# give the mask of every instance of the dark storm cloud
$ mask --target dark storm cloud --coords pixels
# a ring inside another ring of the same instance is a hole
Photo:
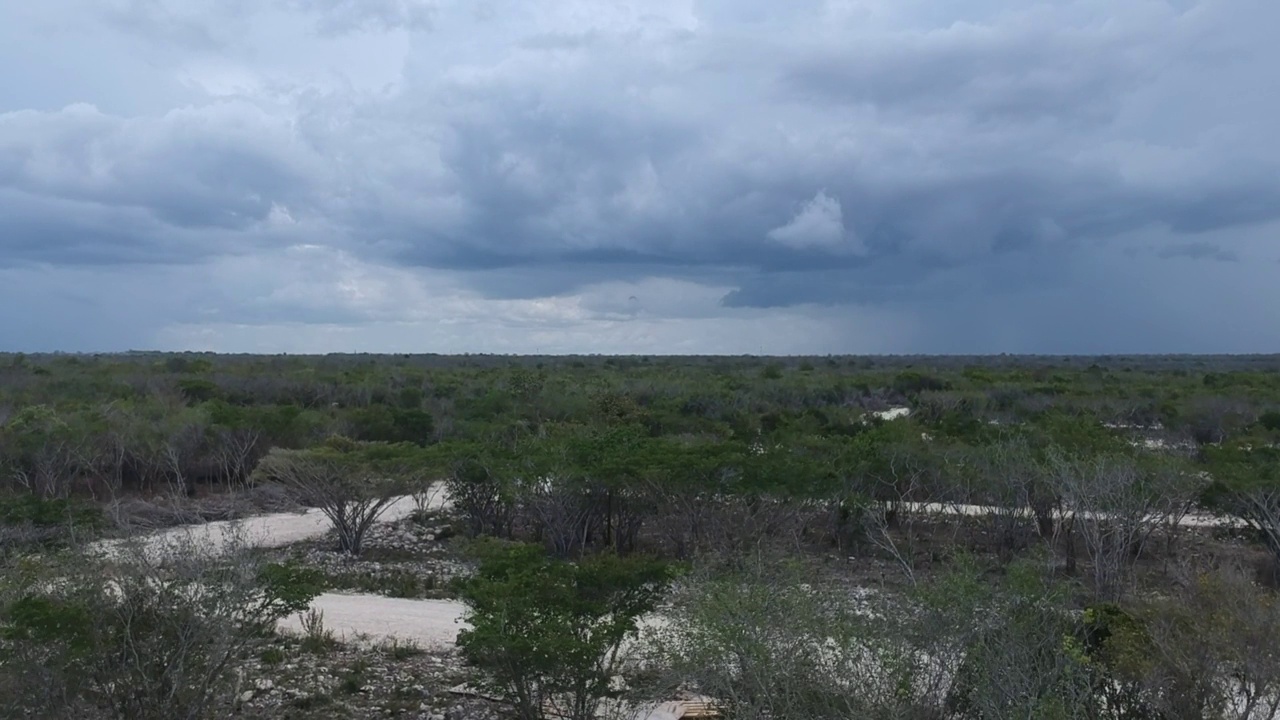
[[[229,104],[196,111],[178,109],[155,121],[133,121],[107,116],[90,107],[76,105],[56,113],[19,112],[0,115],[0,205],[7,211],[0,215],[0,246],[8,257],[75,263],[164,261],[225,251],[226,232],[244,232],[265,221],[276,205],[306,203],[311,158],[272,120],[248,107]],[[207,233],[192,238],[191,231]]]
[[[256,267],[255,301],[237,305],[240,320],[356,323],[383,315],[385,279],[442,273],[489,300],[539,299],[656,277],[718,289],[722,312],[802,306],[902,308],[957,347],[965,331],[954,312],[987,313],[1035,296],[1071,338],[1088,332],[1071,314],[1106,319],[1102,307],[1078,302],[1102,262],[1133,262],[1133,273],[1178,273],[1187,265],[1227,271],[1268,246],[1264,229],[1280,220],[1280,150],[1269,122],[1280,110],[1269,68],[1280,62],[1263,29],[1280,23],[1280,5],[1235,1],[982,0],[951,7],[915,0],[801,2],[657,0],[647,3],[380,0],[244,1],[113,0],[71,20],[34,4],[11,22],[127,34],[156,74],[107,93],[121,111],[80,104],[82,90],[21,78],[46,107],[0,112],[0,267],[207,263],[313,244],[344,260],[331,276],[352,307],[272,292],[270,267]],[[1007,330],[972,337],[1010,343],[1046,341],[1028,318],[1009,310]],[[1140,307],[1128,314],[1133,328],[1157,327]],[[1117,273],[1113,302],[1137,292]],[[83,65],[67,35],[60,50]],[[232,292],[203,302],[226,307]]]
[[[1235,252],[1222,248],[1210,243],[1200,242],[1193,242],[1175,245],[1171,245],[1160,250],[1159,256],[1166,259],[1177,258],[1187,258],[1195,260],[1210,259],[1225,262],[1237,262],[1240,258]]]
[[[1280,185],[1265,178],[1278,167],[1273,153],[1238,154],[1236,171],[1176,178],[1127,172],[1123,134],[1116,129],[1132,98],[1201,36],[1194,19],[1174,10],[1120,11],[1124,18],[1056,16],[1049,4],[1007,23],[887,34],[870,42],[814,51],[789,43],[785,23],[765,44],[784,49],[772,67],[750,46],[755,37],[667,35],[644,41],[654,57],[642,57],[630,36],[614,36],[609,48],[598,30],[529,34],[519,45],[527,51],[470,84],[423,86],[433,104],[460,111],[437,113],[441,181],[429,194],[453,197],[464,210],[447,226],[430,217],[406,219],[380,206],[357,208],[357,230],[386,245],[401,262],[460,269],[526,268],[529,295],[600,280],[632,277],[636,268],[680,266],[738,275],[748,286],[725,302],[781,305],[872,296],[867,284],[844,288],[838,278],[857,276],[856,270],[926,277],[931,267],[990,264],[1002,252],[1056,252],[1147,227],[1165,227],[1174,237],[1275,220],[1280,210]],[[819,195],[832,201],[840,218],[830,237],[847,237],[855,249],[839,252],[817,240],[785,243],[783,230]],[[1194,145],[1173,151],[1179,163],[1194,164],[1202,151]],[[1095,153],[1098,146],[1120,142],[1113,156]],[[545,269],[568,266],[582,272],[558,275]]]

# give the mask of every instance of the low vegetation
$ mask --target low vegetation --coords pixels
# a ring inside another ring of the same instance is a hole
[[[217,717],[231,706],[237,691],[237,667],[270,648],[277,620],[306,608],[319,589],[311,573],[287,566],[262,564],[240,548],[230,547],[227,554],[213,560],[187,541],[177,540],[160,548],[126,544],[106,557],[45,555],[13,567],[0,584],[0,713],[5,717],[91,717],[144,719]]]
[[[248,357],[134,354],[119,356],[0,356],[0,712],[55,717],[224,717],[247,691],[235,685],[245,670],[287,672],[282,647],[314,658],[341,652],[317,615],[297,641],[274,636],[275,621],[302,609],[322,587],[415,598],[454,595],[469,609],[457,646],[469,685],[498,702],[489,709],[516,718],[593,717],[600,708],[697,693],[731,718],[1086,718],[1090,720],[1280,717],[1280,604],[1280,359],[1270,357],[952,358],[529,358],[405,356]],[[137,532],[123,508],[151,507],[150,527],[210,518],[204,507],[315,506],[332,525],[329,565],[295,548],[218,560],[193,551],[156,558],[127,549],[108,557],[85,550],[91,539]],[[325,690],[271,707],[340,716],[373,687],[373,671],[350,660]],[[395,502],[409,504],[394,544],[380,545],[373,530]],[[404,713],[421,693],[401,689]]]

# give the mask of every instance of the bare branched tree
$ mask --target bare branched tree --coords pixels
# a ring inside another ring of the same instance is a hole
[[[365,536],[374,523],[397,497],[408,491],[421,467],[416,460],[416,447],[408,444],[362,443],[340,438],[332,438],[324,444],[307,450],[272,449],[255,470],[254,477],[278,482],[293,492],[299,502],[317,507],[330,519],[338,536],[338,551],[359,556]]]
[[[1061,496],[1068,525],[1077,534],[1088,557],[1094,592],[1101,599],[1117,601],[1130,590],[1133,566],[1152,536],[1159,528],[1167,526],[1171,516],[1184,514],[1195,496],[1196,483],[1187,473],[1159,464],[1140,464],[1136,459],[1117,456],[1100,456],[1084,459],[1072,459],[1059,454],[1051,456],[1047,464],[1047,472],[1057,494]]]
[[[601,504],[596,497],[603,494],[592,488],[584,481],[576,481],[563,477],[550,476],[519,483],[520,513],[532,524],[552,555],[561,559],[580,553],[601,529]]]
[[[248,428],[234,429],[220,428],[215,433],[211,443],[211,451],[228,488],[233,489],[246,482],[252,470],[254,458],[261,436],[261,431]]]

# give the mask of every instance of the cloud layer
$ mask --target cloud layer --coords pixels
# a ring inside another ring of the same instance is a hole
[[[104,350],[149,347],[276,351],[725,352],[1273,352],[1280,343],[1280,145],[1272,127],[1280,102],[1271,74],[1280,56],[1266,34],[1280,22],[1280,6],[1258,0],[983,0],[948,8],[922,0],[674,0],[620,1],[288,0],[72,0],[0,9],[0,112],[0,334],[4,349]]]

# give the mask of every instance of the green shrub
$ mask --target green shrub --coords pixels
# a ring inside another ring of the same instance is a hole
[[[476,575],[459,582],[460,595],[468,607],[466,619],[471,628],[459,633],[458,644],[466,661],[484,673],[483,685],[514,703],[521,720],[542,720],[549,705],[571,720],[592,718],[600,700],[607,696],[620,643],[636,633],[638,619],[655,608],[672,578],[669,566],[642,557],[591,556],[575,564],[550,558],[540,547],[492,542],[477,545],[480,561]]]
[[[892,386],[894,390],[905,395],[914,395],[926,391],[938,391],[949,389],[950,383],[937,377],[916,371],[910,370],[898,373],[893,380]]]
[[[178,381],[179,392],[190,403],[200,403],[216,399],[220,394],[220,389],[214,382],[201,378],[189,378]]]
[[[362,660],[357,660],[342,676],[339,687],[344,694],[353,695],[362,692],[368,681],[367,673],[368,671],[368,666],[366,662]]]
[[[329,589],[354,591],[382,595],[389,597],[415,599],[438,596],[441,588],[435,575],[399,569],[338,572],[323,576],[324,585]]]
[[[41,528],[64,526],[82,529],[99,529],[105,524],[105,519],[100,508],[89,504],[61,498],[44,499],[32,494],[23,494],[0,499],[0,525],[28,525]]]

